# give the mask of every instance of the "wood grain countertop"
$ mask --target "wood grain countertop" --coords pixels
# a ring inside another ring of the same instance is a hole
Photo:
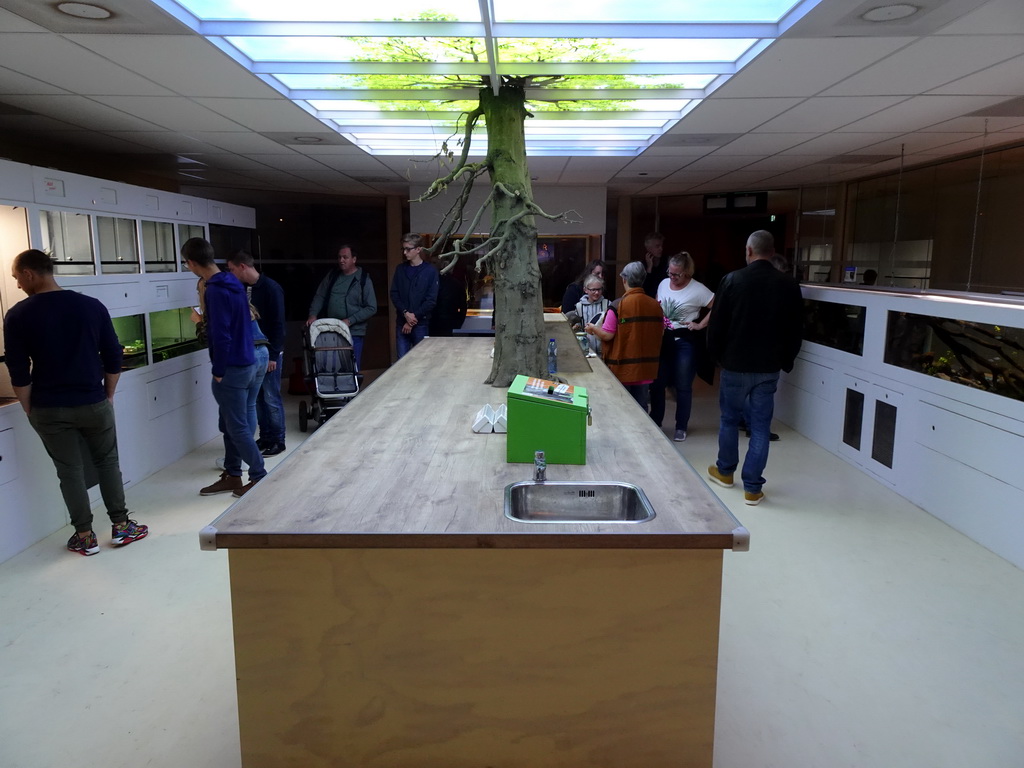
[[[506,401],[506,390],[482,384],[489,372],[492,338],[427,338],[315,432],[262,481],[200,533],[202,548],[652,548],[747,549],[746,531],[598,359],[581,360],[568,367],[593,369],[562,373],[571,384],[587,387],[594,421],[587,431],[587,465],[547,465],[547,480],[610,480],[634,483],[644,490],[657,514],[653,520],[634,524],[532,524],[510,520],[503,515],[504,487],[510,483],[532,479],[533,465],[506,463],[506,434],[473,434],[473,417],[486,402],[495,407]],[[560,366],[567,354],[559,343]]]

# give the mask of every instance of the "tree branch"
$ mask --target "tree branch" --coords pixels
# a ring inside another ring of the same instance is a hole
[[[467,160],[470,150],[472,133],[476,123],[483,114],[483,109],[479,107],[468,113],[464,134],[462,154],[456,167],[446,176],[433,182],[425,193],[417,198],[415,202],[421,202],[434,198],[457,178],[468,171],[474,174],[479,167],[486,167],[485,163],[469,164]]]

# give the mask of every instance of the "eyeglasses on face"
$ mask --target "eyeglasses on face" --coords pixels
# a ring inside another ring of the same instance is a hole
[[[402,252],[407,252],[412,251],[417,249],[417,247],[411,246],[403,246],[402,250],[404,251]]]
[[[595,287],[589,287],[584,290],[587,292],[601,292],[602,288],[598,286],[593,286]]]
[[[667,273],[670,278],[681,278],[686,276],[686,273],[680,272],[672,272],[670,271]]]

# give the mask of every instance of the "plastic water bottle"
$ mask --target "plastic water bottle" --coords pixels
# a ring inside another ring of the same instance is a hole
[[[548,374],[554,376],[557,372],[557,348],[555,339],[551,338],[548,343],[547,351],[548,369]]]

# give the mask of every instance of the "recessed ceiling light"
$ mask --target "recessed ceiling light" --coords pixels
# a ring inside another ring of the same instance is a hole
[[[313,144],[322,142],[322,138],[318,137],[310,136],[298,136],[294,138],[295,143],[308,144]]]
[[[920,9],[919,7],[914,5],[901,3],[876,7],[862,14],[861,18],[867,21],[876,22],[885,22],[904,19],[916,14]]]
[[[64,2],[57,5],[57,10],[67,15],[83,19],[98,20],[109,19],[113,14],[107,9],[96,5],[74,2]]]

